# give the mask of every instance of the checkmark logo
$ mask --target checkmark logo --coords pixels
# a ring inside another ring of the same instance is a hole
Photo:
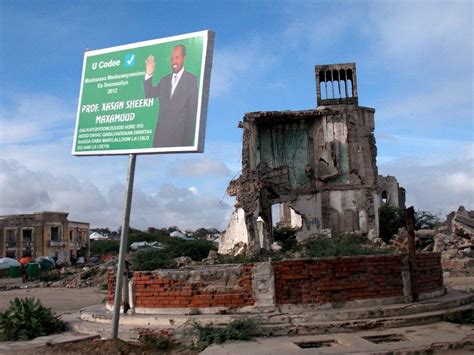
[[[136,61],[135,60],[135,54],[131,53],[130,53],[126,55],[125,58],[124,66],[127,67],[132,67],[134,66]]]

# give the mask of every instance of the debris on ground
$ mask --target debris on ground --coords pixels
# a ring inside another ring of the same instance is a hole
[[[461,205],[456,212],[452,212],[448,215],[445,223],[435,229],[422,229],[415,231],[415,237],[416,247],[418,252],[440,252],[442,260],[443,269],[449,272],[469,274],[474,274],[474,211],[468,211]],[[408,252],[408,236],[405,228],[400,228],[397,234],[391,238],[390,245],[395,247],[402,252]]]

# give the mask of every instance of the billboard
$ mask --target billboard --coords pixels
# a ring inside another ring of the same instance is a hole
[[[183,152],[202,152],[204,148],[204,141],[214,37],[214,33],[209,30],[86,52],[85,51],[72,154],[77,156],[90,155],[145,154]]]

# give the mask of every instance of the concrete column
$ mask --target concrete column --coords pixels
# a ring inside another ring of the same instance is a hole
[[[273,267],[272,268],[271,262],[262,262],[254,264],[252,275],[252,283],[253,295],[255,302],[255,306],[264,306],[268,307],[275,306],[276,303],[275,298],[275,287]]]

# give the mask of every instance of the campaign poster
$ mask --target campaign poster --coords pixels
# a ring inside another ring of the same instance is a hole
[[[85,52],[72,153],[77,156],[90,155],[147,154],[160,153],[203,152],[212,60],[214,32],[204,31]]]

